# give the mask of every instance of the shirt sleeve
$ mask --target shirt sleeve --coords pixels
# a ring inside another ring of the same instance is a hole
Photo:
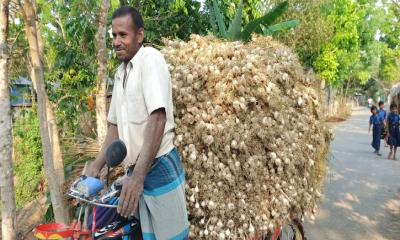
[[[369,120],[369,121],[370,126],[373,122],[373,116],[371,116]]]
[[[158,109],[163,108],[167,109],[168,103],[168,96],[170,85],[171,87],[168,69],[165,61],[162,56],[154,53],[146,56],[143,63],[142,74],[142,86],[143,94],[148,114],[150,115],[152,112]]]
[[[114,87],[113,89],[111,101],[108,114],[107,121],[115,125],[117,125],[117,121],[116,106],[115,108],[116,102],[116,84],[117,72],[114,78]]]

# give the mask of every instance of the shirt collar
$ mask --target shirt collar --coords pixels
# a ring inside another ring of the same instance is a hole
[[[142,45],[137,52],[133,57],[128,63],[128,66],[126,67],[130,68],[136,64],[139,60],[143,52],[144,47]]]
[[[128,63],[126,71],[130,71],[135,64],[139,61],[140,57],[141,56],[143,52],[144,46],[141,46],[138,51],[134,56]],[[123,61],[119,66],[117,71],[121,73],[124,75],[125,68],[125,64]]]

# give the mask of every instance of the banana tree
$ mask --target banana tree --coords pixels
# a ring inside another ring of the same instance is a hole
[[[210,19],[212,28],[215,35],[228,40],[233,41],[240,41],[249,42],[252,33],[256,33],[264,35],[272,35],[281,32],[296,28],[299,24],[299,20],[292,20],[278,23],[274,24],[274,23],[279,17],[283,15],[288,8],[288,1],[285,1],[279,4],[270,11],[261,17],[254,20],[250,22],[246,25],[242,27],[242,21],[243,1],[241,0],[239,4],[234,18],[229,25],[228,30],[223,18],[223,16],[219,8],[217,1],[213,0],[210,10],[211,19]]]

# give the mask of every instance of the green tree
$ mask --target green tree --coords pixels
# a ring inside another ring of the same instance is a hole
[[[205,34],[208,26],[208,18],[200,11],[201,3],[195,0],[126,0],[127,5],[137,8],[143,16],[145,28],[145,42],[155,45],[158,45],[162,44],[162,38],[177,38],[187,40],[191,34]],[[119,3],[115,0],[112,4],[113,9],[119,8]]]
[[[380,60],[381,51],[382,51],[383,44],[376,39],[377,34],[379,30],[385,23],[384,9],[376,6],[375,1],[369,0],[359,0],[358,2],[360,10],[360,20],[358,24],[358,29],[360,40],[360,59],[353,69],[351,78],[363,85],[370,79],[378,76]]]
[[[394,83],[399,80],[400,80],[400,51],[386,47],[385,47],[382,53],[381,59],[381,63],[379,71],[379,76],[382,81],[386,83]]]
[[[323,49],[321,55],[317,57],[314,65],[318,73],[320,73],[323,80],[327,81],[328,84],[334,86],[343,86],[344,82],[351,76],[354,67],[360,60],[360,37],[358,31],[358,23],[360,22],[361,16],[357,3],[350,0],[338,0],[331,4],[328,16],[328,20],[334,25],[334,34],[331,40]]]
[[[243,1],[244,5],[242,13],[243,19],[243,23],[246,24],[255,19],[260,17],[269,10],[270,10],[265,3],[261,0],[249,0]],[[240,0],[222,0],[217,2],[218,3],[222,13],[224,22],[230,22],[234,17],[237,9],[240,3]],[[205,0],[204,11],[209,20],[209,15],[212,9],[213,9],[212,0]]]
[[[63,223],[68,222],[68,216],[61,190],[64,179],[63,163],[61,155],[57,126],[54,122],[54,116],[51,104],[45,89],[43,58],[43,51],[44,45],[42,40],[41,29],[37,19],[37,8],[36,1],[31,2],[27,1],[22,2],[18,1],[20,13],[23,17],[25,28],[25,33],[29,46],[29,57],[31,65],[30,70],[30,74],[34,88],[37,94],[37,110],[39,120],[41,141],[43,152],[44,167],[48,184],[55,217],[58,222]]]
[[[297,0],[290,0],[288,11],[281,17],[280,21],[284,21],[290,19],[298,19],[300,23],[298,27],[287,33],[275,35],[275,38],[289,46],[299,55],[300,59],[305,65],[309,67],[313,66],[316,59],[321,53],[323,49],[332,38],[334,34],[334,23],[328,19],[330,4],[331,0],[313,0],[309,1]],[[276,4],[282,1],[280,0],[270,0],[268,4]],[[333,52],[324,54],[331,55]],[[322,58],[329,58],[329,56],[325,56]],[[336,69],[333,65],[329,67]]]
[[[385,15],[387,20],[385,25],[382,26],[381,31],[381,40],[385,45],[382,52],[381,57],[381,62],[379,70],[379,76],[382,81],[387,84],[391,84],[396,82],[400,80],[400,22],[398,16],[400,16],[400,8],[397,1],[393,1],[388,3],[385,11]]]

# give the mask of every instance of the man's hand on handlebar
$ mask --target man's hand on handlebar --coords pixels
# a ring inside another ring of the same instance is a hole
[[[129,176],[124,179],[120,196],[117,210],[120,215],[127,218],[133,215],[134,215],[135,212],[138,206],[138,202],[143,191],[144,184],[142,180],[138,179],[133,176]]]

